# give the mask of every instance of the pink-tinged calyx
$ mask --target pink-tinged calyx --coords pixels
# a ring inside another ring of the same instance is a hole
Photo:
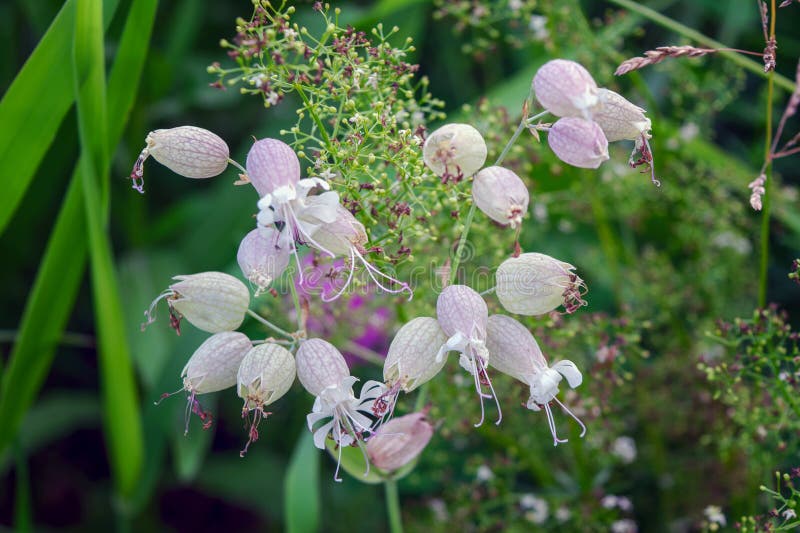
[[[554,59],[541,66],[535,75],[532,83],[534,92],[537,99],[546,110],[559,117],[578,117],[591,118],[590,110],[598,101],[598,87],[591,75],[583,66],[573,61],[561,59]]]
[[[570,313],[587,304],[583,297],[587,289],[582,279],[574,273],[575,267],[545,254],[535,253],[525,253],[506,260],[499,266],[495,274],[496,284],[495,292],[504,308],[509,312],[525,315],[541,315],[554,310],[563,305],[566,313]]]
[[[433,434],[433,425],[427,420],[425,412],[415,412],[392,420],[382,425],[378,431],[367,441],[366,450],[372,464],[385,472],[393,472],[407,465],[417,457],[422,452],[429,442]]]
[[[237,254],[237,261],[245,277],[255,288],[255,296],[259,296],[268,286],[284,272],[288,265],[290,258],[290,248],[284,243],[280,242],[280,232],[270,227],[253,229],[241,241]]]
[[[582,427],[581,438],[585,433],[586,427],[572,412],[557,399],[560,383],[564,377],[572,389],[582,384],[582,375],[573,362],[566,360],[560,361],[549,367],[534,337],[522,324],[510,317],[503,315],[492,315],[488,320],[486,345],[490,354],[489,363],[492,367],[528,385],[531,391],[526,406],[533,411],[545,410],[554,445],[568,441],[558,438],[549,402],[555,402]]]
[[[481,211],[494,221],[515,228],[519,226],[528,209],[529,199],[529,193],[521,179],[511,170],[498,166],[491,166],[483,169],[476,174],[473,180],[472,194],[474,202]]]
[[[299,182],[301,174],[299,159],[290,146],[278,139],[266,138],[255,142],[248,153],[246,161],[246,169],[250,181],[258,192],[260,197],[270,194],[280,187],[294,186]]]
[[[548,130],[548,144],[558,158],[574,167],[596,169],[605,161],[609,159],[608,148],[608,142],[600,126],[595,122],[575,117],[566,117],[558,120]]]

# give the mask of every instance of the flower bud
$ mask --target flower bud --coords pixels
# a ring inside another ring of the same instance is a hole
[[[551,113],[559,117],[574,117],[583,116],[588,118],[589,108],[596,104],[598,99],[597,95],[598,87],[591,75],[583,66],[573,61],[560,59],[556,59],[548,62],[540,67],[534,77],[532,85],[536,97],[544,108]]]
[[[621,140],[632,140],[641,142],[642,135],[650,139],[651,120],[645,116],[645,110],[635,105],[617,93],[601,87],[598,93],[598,102],[591,110],[592,118],[601,128],[609,143]]]
[[[294,188],[300,179],[301,173],[299,159],[290,146],[277,139],[266,138],[256,141],[248,153],[246,161],[246,169],[249,178],[261,198],[283,186],[290,186]]]
[[[484,300],[477,292],[465,285],[452,285],[445,288],[439,296],[437,302],[437,319],[444,333],[449,337],[459,333],[466,338],[476,337],[481,338],[485,337],[485,330],[488,317],[488,309]]]
[[[431,379],[443,368],[446,360],[440,357],[437,362],[437,355],[441,346],[447,341],[447,337],[436,319],[429,317],[418,317],[405,324],[397,333],[391,343],[384,365],[383,377],[386,382],[392,384],[398,383],[402,391],[410,392]]]
[[[325,388],[338,386],[346,378],[351,374],[344,358],[337,348],[323,339],[309,339],[301,342],[300,346],[296,353],[297,376],[304,388],[314,396],[319,396]]]
[[[133,181],[133,187],[143,193],[143,163],[150,155],[160,163],[179,175],[190,178],[208,178],[218,175],[224,171],[229,161],[229,149],[225,141],[215,134],[205,129],[192,126],[183,126],[175,128],[154,130],[150,132],[145,139],[146,145],[138,157],[130,176]]]
[[[193,354],[181,372],[185,391],[195,394],[202,394],[219,391],[236,385],[236,377],[240,364],[245,356],[252,347],[250,340],[243,333],[227,331],[213,335],[203,342]]]
[[[237,384],[237,393],[244,401],[244,410],[259,409],[270,404],[282,397],[292,387],[296,374],[295,360],[291,353],[281,346],[273,343],[264,343],[251,348],[244,357],[239,367],[236,380]]]
[[[371,463],[382,470],[388,472],[396,471],[414,460],[425,448],[433,435],[433,426],[426,418],[426,414],[422,412],[418,412],[393,419],[386,423],[367,441],[366,448]]]
[[[452,123],[443,126],[432,132],[425,142],[423,148],[423,158],[426,165],[445,182],[450,181],[458,182],[466,176],[471,176],[483,166],[487,155],[487,148],[484,140],[479,131],[469,124]]]
[[[524,253],[517,257],[509,258],[498,267],[496,274],[496,293],[503,307],[510,312],[525,315],[541,315],[549,312],[564,304],[566,313],[571,313],[587,303],[581,298],[586,289],[582,279],[572,272],[576,267],[541,253]]]
[[[499,166],[491,166],[483,169],[476,174],[473,180],[472,196],[475,203],[479,209],[491,219],[502,224],[515,228],[519,225],[528,208],[529,198],[529,193],[521,179],[512,171]]]
[[[601,163],[609,159],[608,148],[608,142],[600,126],[594,122],[574,117],[566,117],[558,120],[550,128],[548,134],[548,144],[558,158],[572,166],[595,169],[599,167]]]
[[[172,314],[172,325],[179,332],[180,318],[184,317],[197,328],[212,333],[235,330],[241,325],[249,306],[249,291],[243,283],[234,277],[221,272],[205,272],[197,274],[174,276],[178,283],[173,284],[152,303],[149,310],[145,313],[148,318],[148,324],[154,320],[153,310],[160,299],[166,299]]]
[[[237,254],[237,261],[245,277],[256,286],[255,296],[260,295],[275,279],[279,277],[288,266],[290,253],[289,246],[279,242],[280,233],[271,227],[262,227],[250,231],[241,242]]]

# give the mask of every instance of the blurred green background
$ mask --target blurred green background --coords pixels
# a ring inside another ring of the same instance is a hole
[[[621,516],[635,519],[641,531],[699,531],[706,505],[721,505],[731,517],[767,510],[757,491],[774,469],[799,466],[796,416],[774,443],[730,413],[743,407],[713,398],[713,389],[695,368],[700,357],[721,350],[707,334],[719,320],[751,316],[757,304],[760,218],[747,204],[748,186],[763,162],[765,81],[720,57],[668,61],[620,79],[611,75],[618,62],[659,45],[691,43],[683,36],[608,2],[527,2],[535,14],[547,17],[548,37],[535,39],[530,21],[508,17],[486,26],[467,23],[478,2],[385,1],[339,3],[345,21],[365,30],[380,21],[415,39],[415,61],[449,116],[491,127],[495,151],[509,137],[536,66],[553,57],[572,57],[587,66],[601,86],[613,87],[647,109],[653,121],[656,168],[664,186],[656,190],[645,176],[624,167],[628,147],[612,151],[612,160],[595,174],[567,168],[531,140],[513,152],[508,164],[521,169],[544,213],[527,219],[522,248],[546,252],[576,265],[590,287],[589,308],[556,324],[549,319],[530,323],[550,347],[586,366],[589,426],[599,437],[551,449],[543,418],[520,409],[501,425],[472,430],[476,402],[452,375],[433,383],[430,393],[439,430],[414,473],[399,483],[408,530],[605,530]],[[210,406],[218,416],[214,431],[182,433],[183,403],[179,396],[154,407],[159,394],[179,388],[179,371],[204,336],[189,327],[177,338],[162,321],[140,334],[141,313],[175,274],[213,270],[237,273],[234,250],[252,223],[252,206],[233,190],[228,177],[201,181],[183,179],[149,161],[146,196],[135,194],[126,178],[149,130],[186,124],[209,128],[229,142],[233,159],[243,161],[253,137],[274,136],[294,123],[294,101],[266,110],[258,99],[212,88],[205,68],[214,61],[231,64],[218,40],[233,37],[236,17],[250,18],[250,1],[105,1],[105,62],[108,69],[108,143],[120,130],[120,144],[109,147],[111,183],[98,185],[98,217],[107,217],[118,297],[105,293],[103,281],[88,276],[83,241],[65,242],[49,268],[50,283],[36,292],[40,311],[28,332],[27,363],[11,372],[11,354],[34,283],[81,149],[70,62],[76,2],[7,0],[0,4],[0,92],[5,94],[0,155],[0,204],[6,217],[0,240],[0,334],[3,389],[0,395],[0,526],[20,530],[275,530],[314,527],[288,515],[316,515],[321,531],[385,531],[382,490],[347,477],[342,485],[332,482],[332,460],[308,451],[304,419],[312,399],[297,385],[277,407],[246,460],[237,455],[242,443],[239,400],[231,394],[219,395]],[[786,277],[800,250],[797,164],[790,158],[776,163],[767,299],[785,309],[796,328],[800,314],[800,288]],[[640,3],[731,47],[760,51],[764,46],[756,2],[664,1]],[[793,80],[799,51],[800,6],[789,6],[778,18],[778,72]],[[16,115],[6,92],[45,33],[56,42],[15,96]],[[527,517],[518,500],[526,492],[548,496],[551,518],[540,524]],[[638,457],[629,465],[608,452],[619,435],[631,435],[637,443]],[[597,364],[596,353],[615,339],[625,358],[613,368]],[[634,509],[621,515],[600,505],[602,494],[626,494]],[[102,320],[119,323],[107,327],[107,346],[128,345],[99,360],[97,331]],[[31,179],[17,206],[12,203],[21,174]],[[87,92],[83,108],[91,131],[93,93]],[[313,18],[310,2],[296,4],[301,21]],[[777,119],[789,94],[778,87],[775,98]],[[492,242],[491,227],[473,234],[475,242]],[[568,522],[554,518],[559,504],[570,508]],[[495,473],[488,482],[477,475],[481,465]],[[102,272],[103,256],[97,251],[91,265]],[[380,371],[364,367],[359,374],[376,378]],[[99,34],[89,20],[86,39]],[[132,365],[115,367],[129,352]],[[786,127],[789,137],[797,131],[796,119]],[[520,402],[508,395],[508,413]],[[94,235],[84,227],[72,236]],[[512,115],[504,124],[502,106]]]

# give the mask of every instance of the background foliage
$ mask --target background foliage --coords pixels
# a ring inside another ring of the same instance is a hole
[[[522,232],[522,249],[547,253],[574,264],[590,288],[589,306],[575,315],[528,321],[548,353],[571,359],[585,370],[586,381],[573,399],[590,429],[586,438],[552,449],[544,419],[517,407],[524,394],[518,384],[503,380],[505,421],[473,430],[478,408],[454,370],[434,381],[427,397],[439,429],[415,471],[399,483],[407,529],[529,530],[533,526],[605,531],[618,519],[633,518],[643,531],[700,529],[707,505],[722,506],[730,524],[744,514],[763,514],[773,506],[757,488],[772,481],[774,470],[798,467],[797,383],[777,378],[795,362],[800,288],[786,277],[800,246],[796,165],[791,158],[775,164],[768,299],[785,312],[757,313],[759,216],[749,208],[747,183],[756,177],[763,158],[765,81],[721,57],[673,60],[620,79],[611,75],[618,62],[656,46],[690,41],[610,2],[530,1],[515,15],[506,1],[495,5],[511,15],[486,25],[474,16],[478,2],[387,1],[341,3],[342,19],[360,29],[399,26],[398,43],[410,35],[417,50],[410,55],[450,120],[470,121],[485,133],[492,161],[512,133],[535,69],[548,59],[567,56],[584,64],[597,80],[649,109],[660,189],[625,165],[628,147],[617,148],[597,173],[566,167],[531,137],[523,137],[505,162],[527,182],[535,204]],[[280,402],[246,460],[237,456],[243,437],[238,399],[228,394],[217,397],[215,430],[181,435],[183,404],[177,400],[152,406],[161,393],[179,388],[179,370],[204,337],[190,327],[178,338],[161,322],[140,334],[141,312],[174,274],[212,270],[237,272],[233,252],[251,225],[252,202],[230,186],[234,174],[207,181],[182,180],[156,164],[147,169],[148,194],[141,198],[124,180],[148,130],[190,123],[212,130],[228,141],[234,158],[242,162],[253,137],[275,136],[295,123],[298,101],[290,98],[267,110],[259,99],[213,88],[206,67],[215,61],[232,66],[218,39],[233,37],[236,17],[250,17],[250,2],[195,2],[45,0],[0,4],[1,53],[0,212],[2,383],[0,390],[0,525],[22,529],[131,527],[135,529],[207,530],[217,527],[340,531],[385,529],[381,490],[348,477],[341,486],[332,482],[332,462],[309,453],[303,416],[312,400],[297,386]],[[756,3],[663,0],[642,3],[729,46],[761,51],[763,43]],[[467,272],[498,262],[512,250],[513,238],[480,215],[471,233]],[[778,71],[793,80],[800,44],[791,30],[800,20],[800,6],[790,6],[778,18]],[[409,306],[386,297],[387,337],[407,317],[430,313],[435,296],[426,280]],[[415,251],[418,260],[442,263],[457,231]],[[542,524],[522,502],[525,493],[546,499],[550,511]],[[619,436],[633,437],[638,452],[631,462],[613,450]],[[608,508],[601,503],[608,494],[628,497],[633,509]],[[350,339],[350,331],[332,326],[328,338],[338,346]],[[529,15],[546,16],[547,37],[533,31]],[[314,23],[310,4],[299,3],[297,18]],[[367,364],[355,372],[367,379],[381,372]],[[309,505],[320,505],[317,524],[307,521]],[[781,109],[789,93],[778,89],[775,107]],[[255,323],[244,330],[263,337]]]

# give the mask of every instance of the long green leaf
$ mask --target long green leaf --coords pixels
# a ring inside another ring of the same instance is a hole
[[[319,485],[320,451],[313,446],[313,434],[304,430],[298,440],[289,465],[284,485],[286,529],[289,533],[305,533],[317,531],[319,527],[319,514],[320,506]]]
[[[86,225],[79,172],[80,162],[74,173],[22,317],[18,339],[13,348],[0,388],[0,418],[4,424],[0,437],[0,452],[7,447],[18,430],[22,419],[35,398],[51,365],[55,350],[75,300],[86,260]],[[135,0],[131,6],[109,80],[108,123],[108,147],[115,147],[121,137],[126,119],[131,110],[145,59],[156,12],[157,0]],[[74,93],[70,82],[70,95]],[[70,48],[68,41],[64,46]]]
[[[74,0],[67,0],[36,48],[14,80],[0,103],[0,165],[11,179],[3,179],[3,194],[0,198],[0,233],[1,235],[25,193],[42,159],[53,141],[61,123],[72,105],[75,94],[73,87],[69,54],[71,48],[74,25]],[[104,27],[108,26],[120,0],[104,0]]]

